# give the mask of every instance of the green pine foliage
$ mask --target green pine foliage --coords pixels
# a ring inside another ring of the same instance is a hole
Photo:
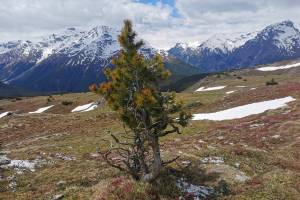
[[[128,147],[125,151],[124,147],[117,149],[124,151],[121,156],[122,164],[115,164],[109,157],[106,151],[106,159],[112,166],[129,173],[137,180],[142,180],[148,182],[152,181],[157,178],[162,167],[169,162],[162,161],[160,154],[159,138],[171,133],[180,133],[179,126],[186,127],[191,116],[183,110],[181,103],[175,102],[175,93],[162,93],[159,87],[159,82],[166,79],[170,76],[170,72],[164,68],[162,56],[157,55],[152,58],[145,58],[138,50],[144,45],[143,41],[135,41],[136,34],[133,30],[131,21],[126,20],[122,31],[119,37],[119,41],[122,49],[119,55],[112,62],[115,67],[105,71],[108,81],[98,86],[94,85],[90,87],[91,90],[102,95],[110,107],[117,112],[121,120],[130,131],[125,130],[125,133],[132,139],[130,144],[127,144]],[[114,134],[113,137],[119,145],[124,145]]]

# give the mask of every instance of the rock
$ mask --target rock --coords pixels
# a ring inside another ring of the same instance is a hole
[[[52,199],[53,200],[61,200],[65,197],[64,196],[63,194],[59,194],[55,195]]]
[[[59,187],[64,187],[62,186],[66,185],[66,181],[59,181],[59,183],[58,181],[56,185]]]
[[[210,196],[214,192],[213,188],[204,186],[200,186],[191,184],[186,182],[182,179],[179,180],[178,179],[176,185],[182,190],[188,194],[189,194],[195,197],[194,199],[205,199]]]
[[[280,135],[276,135],[272,136],[272,138],[277,139],[281,137]]]
[[[206,143],[206,142],[200,139],[200,140],[197,141],[200,143]]]
[[[10,164],[11,160],[10,162],[10,158],[9,160],[5,155],[0,155],[0,167],[2,165],[6,165]]]
[[[202,163],[207,164],[215,164],[219,165],[217,164],[222,164],[224,163],[224,159],[222,157],[218,157],[214,156],[216,157],[206,157],[200,160]]]
[[[250,179],[248,178],[250,177],[246,176],[243,172],[240,172],[240,174],[236,174],[235,178],[234,179],[238,182],[244,182]]]
[[[222,136],[218,136],[217,138],[218,140],[222,140],[226,137]]]
[[[179,138],[177,138],[173,141],[178,142],[180,142],[183,141]]]

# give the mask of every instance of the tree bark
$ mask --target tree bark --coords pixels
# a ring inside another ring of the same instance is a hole
[[[159,141],[157,136],[151,136],[149,139],[151,140],[150,147],[151,145],[153,156],[153,165],[150,172],[144,175],[143,174],[142,181],[147,182],[151,182],[155,180],[158,176],[161,170],[162,166],[162,162],[160,152],[160,148]]]

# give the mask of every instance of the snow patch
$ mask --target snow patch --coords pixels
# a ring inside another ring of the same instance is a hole
[[[216,87],[212,87],[204,88],[206,87],[201,87],[194,92],[196,92],[211,91],[224,89],[226,86],[214,86]]]
[[[86,112],[94,110],[99,106],[94,102],[91,103],[79,106],[73,109],[71,112]]]
[[[236,92],[236,90],[232,90],[234,91],[229,91],[225,93],[227,94],[231,94]]]
[[[279,66],[273,66],[265,67],[257,68],[258,71],[262,71],[266,72],[269,71],[273,71],[287,69],[298,67],[300,67],[300,63],[296,63],[292,64]]]
[[[5,112],[0,114],[0,119],[5,117],[11,114],[13,112],[10,111]]]
[[[213,113],[194,114],[193,119],[194,120],[209,120],[216,121],[229,120],[243,118],[251,115],[260,114],[268,110],[278,109],[279,108],[287,106],[287,103],[297,100],[290,96],[288,97],[273,100],[254,103],[236,107],[229,109]]]
[[[42,113],[49,109],[53,107],[55,105],[51,105],[51,106],[39,108],[39,109],[33,112],[29,112],[29,114],[37,114]]]

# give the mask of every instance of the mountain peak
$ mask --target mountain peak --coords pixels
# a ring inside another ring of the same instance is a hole
[[[253,39],[257,34],[257,32],[252,32],[254,33],[243,34],[239,33],[233,34],[216,34],[211,37],[202,44],[199,48],[202,49],[209,49],[209,50],[214,52],[218,51],[222,51],[224,53],[230,52],[239,47],[243,45],[248,41],[251,39]]]
[[[262,32],[279,32],[280,33],[290,31],[294,30],[292,31],[294,32],[299,32],[298,29],[296,29],[293,22],[288,20],[278,23],[273,24],[266,27]]]
[[[287,50],[292,51],[293,47],[298,45],[295,45],[299,43],[300,43],[300,34],[299,30],[295,27],[293,22],[289,20],[285,21],[268,26],[264,29],[261,32],[258,36],[263,40],[273,42],[278,48]]]
[[[293,22],[289,20],[284,20],[286,21],[283,21],[279,23],[277,23],[277,26],[283,26],[294,27],[294,23]]]
[[[187,49],[188,48],[188,44],[186,43],[176,43],[175,48],[182,49]]]

